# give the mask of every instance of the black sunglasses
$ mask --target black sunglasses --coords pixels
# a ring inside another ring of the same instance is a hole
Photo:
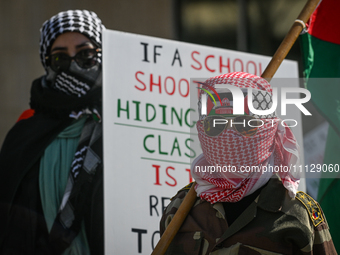
[[[209,116],[205,118],[202,122],[203,123],[204,131],[208,136],[213,137],[217,136],[222,133],[226,129],[231,128],[233,129],[242,135],[248,137],[254,136],[257,132],[258,128],[262,125],[261,120],[251,116],[246,115],[244,116],[238,116],[234,118],[228,118],[221,116],[213,115],[215,116]],[[254,122],[249,125],[249,121]],[[236,123],[231,125],[231,122]]]
[[[52,54],[51,55],[46,57],[46,61],[47,65],[51,67],[56,72],[60,70],[66,70],[68,69],[70,65],[72,60],[73,60],[77,63],[80,68],[87,69],[93,67],[97,62],[99,52],[100,54],[102,49],[98,48],[96,49],[85,49],[78,52],[74,57],[70,57],[68,54],[60,52]]]

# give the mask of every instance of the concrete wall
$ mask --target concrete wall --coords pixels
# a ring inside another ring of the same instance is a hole
[[[6,134],[23,111],[29,108],[29,102],[31,82],[45,73],[40,62],[39,55],[39,30],[43,22],[60,11],[71,9],[85,9],[95,11],[108,29],[117,30],[153,36],[170,39],[174,38],[173,13],[173,2],[170,0],[147,0],[143,1],[137,0],[81,0],[60,0],[56,1],[30,0],[0,0],[0,77],[1,81],[0,86],[0,146]]]

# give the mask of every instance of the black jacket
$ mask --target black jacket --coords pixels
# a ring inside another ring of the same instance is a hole
[[[70,125],[72,121],[64,112],[83,107],[88,102],[94,102],[93,98],[101,98],[101,90],[98,89],[87,97],[77,101],[73,98],[59,94],[55,95],[54,91],[42,89],[40,79],[33,81],[31,93],[31,105],[35,112],[34,116],[16,123],[7,135],[0,152],[0,254],[56,254],[49,241],[49,236],[42,209],[39,190],[39,163],[45,149],[63,129]],[[84,217],[86,233],[90,248],[91,254],[104,254],[103,211],[103,170],[102,165],[95,173],[91,196],[87,201]],[[95,145],[102,154],[102,136]],[[65,108],[59,111],[60,105]]]

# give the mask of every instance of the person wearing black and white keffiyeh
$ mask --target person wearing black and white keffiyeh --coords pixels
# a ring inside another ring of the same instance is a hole
[[[30,104],[32,116],[20,119],[7,135],[0,154],[0,254],[104,254],[103,211],[103,178],[101,104],[102,95],[101,82],[101,33],[104,28],[101,21],[93,11],[70,10],[59,13],[44,23],[41,30],[40,47],[41,61],[47,73],[32,83]]]

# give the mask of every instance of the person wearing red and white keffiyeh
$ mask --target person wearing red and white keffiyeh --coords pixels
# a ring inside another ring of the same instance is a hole
[[[259,114],[258,110],[270,110],[273,104],[272,88],[266,80],[257,76],[241,72],[234,72],[207,79],[201,86],[198,106],[200,114],[197,124],[198,135],[203,153],[192,162],[191,173],[197,184],[195,188],[197,195],[196,201],[169,246],[165,254],[187,255],[202,254],[220,255],[231,254],[337,254],[323,213],[318,203],[306,193],[297,190],[300,177],[294,166],[299,164],[299,147],[293,134],[289,127],[283,125],[275,113],[260,115],[253,113],[247,103],[248,97],[252,96],[253,111]],[[165,210],[160,223],[160,231],[161,237],[169,225],[193,183],[191,183],[179,191],[173,198]],[[233,114],[233,96],[229,89],[222,85],[236,86],[242,91],[244,98],[244,115]],[[202,99],[207,90],[215,100]],[[203,102],[207,105],[205,111],[201,109]],[[248,87],[252,89],[252,95],[248,94]],[[216,122],[224,125],[216,127]],[[228,123],[234,121],[234,127]],[[240,123],[246,127],[240,128]]]
[[[281,124],[280,119],[273,114],[269,116],[256,116],[246,108],[248,115],[257,117],[263,121],[263,125],[259,127],[256,134],[250,137],[244,136],[232,129],[225,129],[222,133],[215,137],[210,137],[205,134],[202,122],[197,122],[198,135],[203,152],[192,164],[191,173],[197,183],[196,190],[200,197],[212,203],[221,202],[235,202],[239,201],[244,197],[252,193],[267,183],[273,174],[273,171],[268,171],[270,165],[274,167],[279,166],[281,170],[278,174],[291,197],[295,197],[299,181],[299,172],[293,170],[292,166],[298,165],[299,159],[299,151],[297,142],[290,128]],[[264,79],[247,73],[236,72],[207,79],[204,84],[211,86],[215,86],[215,84],[226,84],[242,88],[251,88],[257,91],[252,95],[254,108],[258,110],[267,110],[271,108],[272,104],[272,89],[269,83]],[[237,170],[235,174],[233,171],[219,172],[195,171],[196,167],[217,166],[235,166]],[[252,167],[257,171],[243,171],[245,166]],[[284,165],[286,172],[281,169]],[[200,119],[204,118],[200,115]]]

